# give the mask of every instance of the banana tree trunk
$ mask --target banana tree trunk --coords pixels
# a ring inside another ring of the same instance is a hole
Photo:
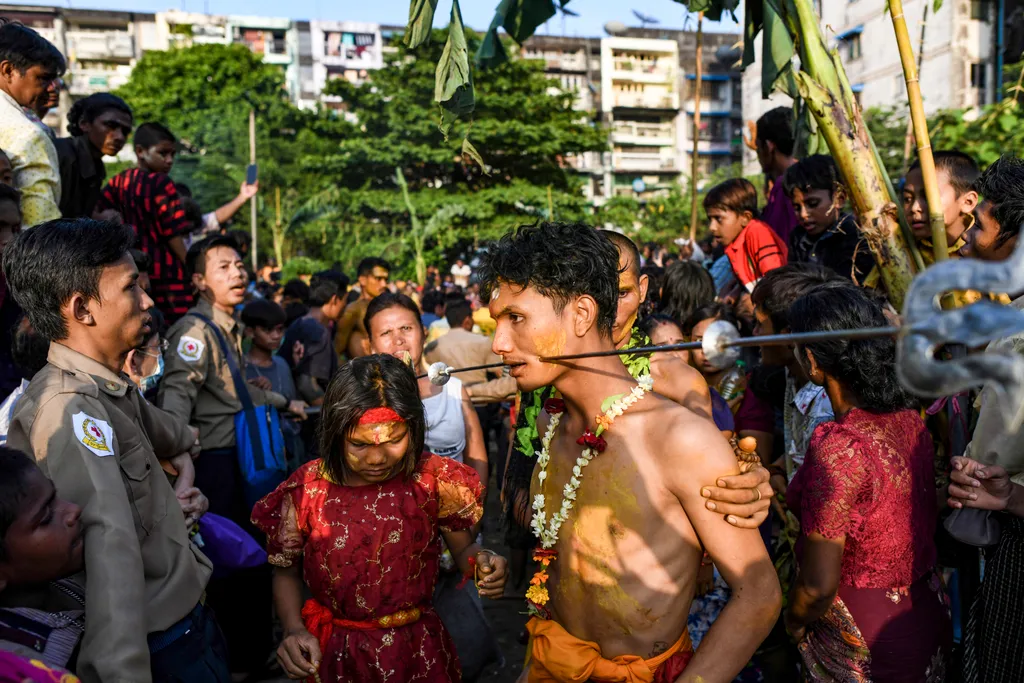
[[[838,54],[827,50],[810,0],[785,0],[783,18],[799,50],[802,71],[795,73],[798,90],[809,108],[845,182],[860,230],[875,258],[881,279],[894,306],[900,310],[915,271],[910,246],[901,229],[896,198],[890,194],[888,179],[879,163]]]

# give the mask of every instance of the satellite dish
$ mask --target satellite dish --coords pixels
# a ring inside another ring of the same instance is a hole
[[[660,23],[658,19],[643,14],[636,10],[632,10],[634,15],[641,23],[641,28],[645,28],[647,24],[655,25]]]
[[[560,13],[564,16],[580,17],[579,13],[576,12],[567,8],[558,6],[557,8]]]
[[[623,33],[627,30],[627,26],[622,22],[613,20],[608,22],[604,26],[604,30],[610,35],[618,35]]]
[[[742,49],[737,46],[732,46],[722,45],[715,51],[716,58],[719,62],[728,63],[733,63],[738,61],[742,56]]]

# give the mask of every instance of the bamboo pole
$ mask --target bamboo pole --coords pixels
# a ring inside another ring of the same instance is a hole
[[[278,268],[283,267],[283,245],[284,237],[282,227],[281,191],[279,186],[275,188],[275,219],[274,242],[273,246]]]
[[[702,65],[703,39],[702,26],[704,13],[699,11],[697,20],[696,43],[695,86],[693,124],[693,141],[691,160],[691,174],[690,178],[691,190],[691,219],[689,235],[690,244],[695,246],[695,241],[698,223],[698,189],[697,184],[699,169],[699,157],[698,152],[701,112],[702,78]]]
[[[905,137],[905,143],[902,171],[905,176],[910,166],[910,157],[914,139],[913,128],[913,117],[908,115]],[[923,54],[925,47],[926,29],[930,3],[926,0],[924,4],[919,41],[919,47],[917,57],[917,68],[919,78],[923,62]]]
[[[903,8],[902,0],[889,0],[891,15],[906,81],[910,106],[910,112],[917,144],[918,157],[929,208],[929,219],[932,237],[934,258],[936,263],[948,258],[948,249],[945,226],[934,161],[916,66]]]
[[[250,200],[251,230],[251,263],[254,274],[258,268],[257,261],[258,248],[257,241],[257,202],[255,194]],[[250,164],[256,164],[256,143],[255,110],[250,108],[249,120]]]

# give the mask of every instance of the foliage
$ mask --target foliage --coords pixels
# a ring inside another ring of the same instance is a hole
[[[328,262],[304,256],[299,256],[288,259],[282,268],[282,283],[287,281],[304,275],[308,276],[320,271],[325,270],[331,265]]]
[[[871,108],[864,112],[864,120],[879,152],[879,155],[890,178],[894,180],[900,177],[903,172],[903,160],[907,126],[907,106],[900,107]]]
[[[209,211],[236,196],[249,161],[248,113],[256,109],[257,151],[261,188],[260,239],[261,253],[269,256],[273,215],[272,187],[283,187],[286,206],[301,196],[307,197],[330,183],[308,160],[321,157],[337,148],[338,141],[353,133],[353,127],[343,119],[330,114],[300,110],[289,101],[284,86],[284,72],[281,66],[266,64],[243,45],[210,45],[163,51],[148,51],[134,68],[129,82],[117,92],[133,107],[136,122],[158,121],[168,126],[181,139],[182,149],[172,177],[189,184],[199,205]]]

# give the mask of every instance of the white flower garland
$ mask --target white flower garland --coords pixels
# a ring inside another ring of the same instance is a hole
[[[549,524],[545,510],[546,502],[543,489],[550,457],[550,443],[560,422],[562,413],[551,415],[550,423],[542,440],[542,450],[537,452],[538,480],[540,484],[541,492],[535,496],[532,505],[534,512],[531,527],[535,535],[541,542],[542,549],[550,549],[556,544],[561,526],[568,516],[575,502],[577,491],[581,483],[582,471],[598,453],[595,449],[588,447],[584,449],[573,468],[570,480],[563,489],[563,498],[560,510],[552,515]],[[604,422],[607,426],[652,389],[653,380],[649,374],[640,378],[636,387],[627,395],[620,398],[613,403],[604,414]]]

